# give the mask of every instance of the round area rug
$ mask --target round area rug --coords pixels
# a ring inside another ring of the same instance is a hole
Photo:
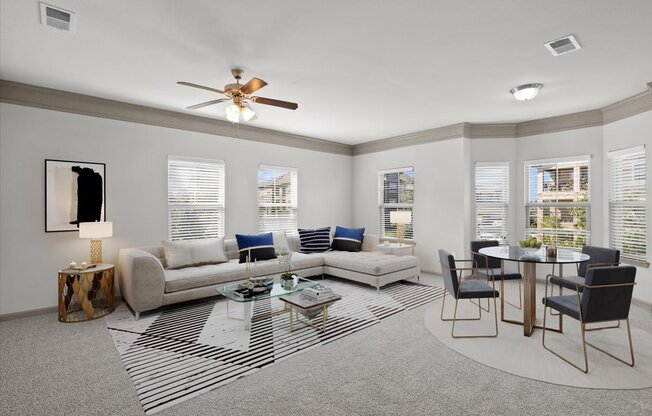
[[[500,322],[500,303],[498,302],[498,323],[499,333],[496,338],[479,338],[455,339],[451,337],[452,321],[445,322],[440,319],[441,299],[435,302],[426,310],[424,318],[425,325],[432,335],[449,348],[477,362],[511,374],[545,382],[576,387],[607,389],[638,389],[652,387],[652,335],[633,327],[631,329],[635,361],[635,367],[630,367],[587,345],[589,374],[582,373],[542,347],[542,329],[535,329],[531,337],[524,337],[522,326]],[[564,334],[546,331],[546,345],[578,365],[583,366],[581,339],[578,321],[564,316]],[[620,328],[586,332],[586,341],[628,361],[630,356],[627,340],[626,322],[622,322]],[[456,335],[474,335],[495,333],[493,303],[491,303],[491,313],[482,312],[482,319],[478,321],[457,321],[456,326]],[[459,300],[458,317],[476,317],[478,308],[468,300]],[[522,312],[505,304],[506,319],[522,319]],[[446,296],[445,318],[452,317],[454,302],[450,296]],[[558,318],[548,316],[547,326],[557,327]],[[537,312],[537,324],[541,324],[542,306]]]

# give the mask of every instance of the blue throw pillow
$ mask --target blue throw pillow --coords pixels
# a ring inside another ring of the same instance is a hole
[[[337,226],[331,247],[332,250],[345,251],[357,252],[361,250],[362,241],[365,229],[366,228],[346,228]]]
[[[251,261],[272,259],[276,258],[273,240],[273,235],[271,232],[257,235],[244,235],[236,234],[236,238],[239,250],[239,263],[245,263],[248,255]]]
[[[330,248],[330,227],[323,227],[325,228],[313,229],[298,229],[300,240],[300,253],[315,253],[328,251]]]

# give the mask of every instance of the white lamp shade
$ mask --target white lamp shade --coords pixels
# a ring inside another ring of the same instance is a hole
[[[79,232],[79,238],[95,239],[99,239],[108,237],[112,237],[113,233],[113,229],[112,222],[86,222],[80,223]]]
[[[409,211],[391,211],[390,214],[390,223],[399,224],[410,224],[411,222],[411,212]]]

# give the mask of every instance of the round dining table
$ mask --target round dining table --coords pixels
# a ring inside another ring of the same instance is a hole
[[[558,276],[563,278],[563,266],[567,264],[578,264],[589,260],[590,256],[586,254],[572,250],[558,248],[556,257],[547,257],[545,248],[534,251],[515,246],[498,246],[486,247],[479,250],[479,253],[492,258],[501,260],[501,273],[504,273],[504,261],[510,261],[523,263],[523,322],[503,319],[502,320],[509,323],[523,324],[523,336],[530,336],[536,326],[536,268],[537,264],[552,264],[554,269],[554,264],[558,265]],[[562,316],[560,313],[559,318],[559,329],[545,328],[562,332]],[[501,317],[503,316],[502,310]]]

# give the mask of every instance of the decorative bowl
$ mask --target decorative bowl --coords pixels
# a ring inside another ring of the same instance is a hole
[[[248,278],[249,282],[253,283],[255,287],[261,287],[266,286],[272,283],[273,283],[274,279],[273,277],[263,276],[259,276],[261,277],[254,277]]]

